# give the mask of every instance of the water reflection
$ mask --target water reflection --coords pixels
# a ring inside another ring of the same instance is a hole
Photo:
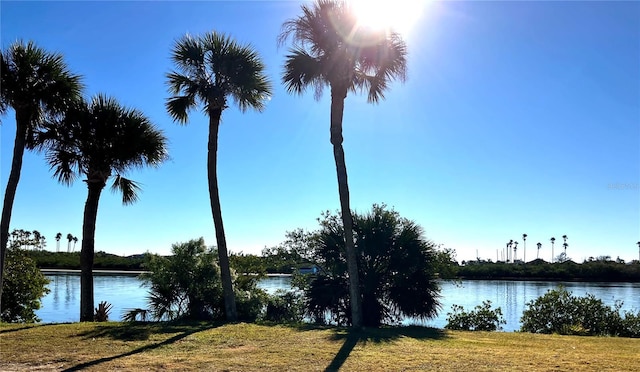
[[[493,308],[500,307],[507,323],[503,328],[506,332],[519,329],[521,316],[527,303],[546,293],[547,290],[552,289],[561,284],[578,296],[582,296],[591,293],[608,305],[613,306],[617,300],[623,301],[623,310],[640,310],[640,283],[587,283],[561,282],[481,280],[483,281],[442,281],[441,301],[443,306],[437,318],[427,321],[408,318],[402,324],[416,324],[443,328],[446,324],[446,317],[453,304],[460,305],[469,310],[487,300],[491,300]],[[96,306],[100,301],[106,301],[112,304],[111,320],[120,320],[126,309],[146,307],[147,290],[135,276],[117,275],[94,275],[94,292]],[[79,320],[79,300],[80,278],[78,274],[46,275],[52,281],[49,285],[51,292],[43,298],[43,307],[36,312],[43,322],[74,322]],[[258,285],[269,293],[274,293],[277,289],[290,289],[290,276],[274,276],[262,280]]]

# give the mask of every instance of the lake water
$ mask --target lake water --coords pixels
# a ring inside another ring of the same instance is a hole
[[[403,324],[415,324],[443,328],[446,324],[447,313],[451,311],[451,305],[455,304],[460,305],[469,310],[489,299],[494,307],[500,307],[507,323],[503,327],[503,331],[513,331],[519,329],[520,325],[519,321],[527,303],[546,293],[547,289],[552,289],[561,284],[578,296],[583,296],[589,293],[594,295],[608,305],[613,306],[617,300],[624,301],[623,310],[640,310],[640,283],[568,282],[480,280],[467,280],[456,282],[441,282],[442,308],[437,318],[424,322],[419,322],[414,319],[406,319]],[[126,309],[137,308],[145,308],[147,292],[136,276],[118,275],[94,275],[95,306],[101,301],[112,303],[111,320],[119,320]],[[80,301],[79,295],[80,285],[79,274],[46,275],[52,281],[49,285],[50,293],[43,298],[41,309],[36,312],[39,318],[45,323],[58,322],[78,322]],[[286,276],[277,276],[264,279],[258,284],[270,294],[278,289],[290,289],[290,278]]]

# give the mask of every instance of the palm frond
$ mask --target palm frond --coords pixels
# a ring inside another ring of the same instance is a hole
[[[306,51],[302,49],[293,49],[286,57],[284,72],[282,80],[287,90],[292,93],[302,94],[309,85],[315,88],[314,96],[319,99],[323,89],[328,83],[324,75],[324,65],[319,59],[312,56]]]
[[[284,23],[277,42],[281,45],[291,38],[292,48],[286,58],[283,80],[289,92],[301,93],[311,80],[315,84],[317,98],[321,90],[319,80],[325,80],[324,85],[329,84],[332,88],[354,92],[367,90],[369,102],[375,103],[384,98],[384,92],[388,89],[390,82],[397,79],[403,82],[406,78],[406,60],[407,48],[400,35],[394,32],[380,32],[360,27],[350,4],[346,1],[324,0],[317,0],[311,5],[303,5],[301,15]],[[321,66],[321,75],[310,77],[302,76],[299,71],[302,64],[296,65],[294,60],[301,55],[305,55],[316,60]]]
[[[78,161],[77,154],[71,151],[66,150],[62,148],[54,148],[49,150],[45,157],[46,160],[49,164],[55,178],[61,183],[68,186],[74,182],[78,173]]]
[[[356,28],[356,19],[350,8],[349,4],[345,1],[325,0],[316,0],[313,5],[303,4],[301,8],[303,14],[295,18],[288,20],[283,24],[280,35],[278,37],[278,45],[283,45],[288,39],[292,39],[293,45],[296,48],[309,49],[312,54],[317,55],[326,54],[334,50],[342,43],[348,40]]]
[[[161,131],[156,128],[143,113],[137,110],[121,106],[116,99],[99,94],[87,102],[78,99],[67,109],[64,115],[50,115],[43,121],[41,130],[36,133],[40,148],[46,151],[45,157],[54,173],[54,177],[64,184],[70,184],[81,174],[85,174],[90,180],[105,183],[112,174],[117,174],[112,189],[123,192],[123,204],[135,203],[140,187],[135,183],[120,176],[132,168],[149,165],[156,166],[167,158],[166,139]]]
[[[171,59],[180,70],[190,76],[197,76],[204,65],[204,55],[205,53],[198,38],[192,36],[188,34],[176,41],[172,50]]]
[[[405,43],[397,33],[392,32],[384,34],[384,38],[379,39],[376,43],[362,48],[359,53],[356,71],[354,85],[360,89],[367,91],[369,103],[376,103],[384,98],[384,92],[388,89],[390,81],[397,80],[402,82],[406,81],[407,73],[407,48]],[[374,33],[371,38],[376,38]]]
[[[126,178],[125,178],[118,174],[115,178],[113,184],[111,188],[112,192],[118,192],[122,193],[122,201],[124,205],[134,204],[138,199],[138,193],[141,189],[139,185],[135,182]]]
[[[250,45],[242,46],[233,41],[219,37],[218,43],[226,43],[225,45],[216,47],[220,50],[213,49],[207,56],[208,66],[216,77],[216,87],[232,97],[243,112],[250,108],[260,111],[264,110],[265,102],[271,97],[272,86],[270,81],[265,74],[265,66],[257,53]],[[208,34],[203,37],[214,37]]]
[[[134,309],[129,309],[125,310],[123,314],[122,321],[127,322],[133,322],[137,321],[139,316],[141,322],[146,322],[149,316],[150,311],[146,309],[138,308],[132,308]]]
[[[189,112],[193,109],[196,104],[194,96],[186,95],[188,96],[175,96],[167,99],[165,106],[169,114],[174,120],[181,124],[186,124],[188,120]]]
[[[197,94],[198,90],[198,85],[191,77],[174,71],[170,71],[166,76],[168,80],[167,83],[171,94],[179,94],[183,92],[188,95],[193,95]]]
[[[83,87],[80,76],[70,72],[61,54],[57,53],[50,53],[30,42],[16,41],[3,54],[4,64],[2,74],[2,81],[4,96],[3,101],[10,107],[28,109],[30,118],[35,125],[45,112],[62,112],[73,100],[79,96]]]
[[[202,35],[198,37],[186,36],[176,42],[173,51],[172,58],[178,69],[183,73],[172,72],[167,75],[170,93],[174,95],[167,100],[166,106],[167,110],[174,120],[181,123],[186,123],[190,109],[194,108],[199,100],[206,112],[212,109],[225,109],[228,95],[232,98],[242,111],[252,108],[260,111],[264,110],[265,103],[271,96],[272,88],[271,83],[264,73],[265,67],[258,55],[250,46],[243,46],[239,44],[229,36],[213,31]]]
[[[6,77],[4,76],[8,75],[10,70],[5,57],[4,52],[0,52],[0,116],[4,116],[6,114],[7,108],[9,104],[8,99],[9,92],[7,88],[7,84],[5,83]]]

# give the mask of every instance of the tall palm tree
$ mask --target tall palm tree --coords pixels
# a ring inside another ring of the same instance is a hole
[[[166,109],[173,119],[182,125],[188,123],[188,113],[200,103],[209,117],[209,132],[207,165],[210,202],[215,230],[227,320],[232,321],[238,320],[236,308],[220,202],[217,177],[217,164],[218,134],[222,112],[227,108],[230,100],[234,101],[241,111],[251,108],[261,112],[272,93],[271,84],[264,72],[265,67],[258,54],[249,46],[240,45],[228,36],[215,32],[210,32],[197,37],[187,35],[177,41],[173,48],[171,57],[177,70],[167,74],[169,90],[173,96],[166,101]]]
[[[40,246],[40,242],[42,237],[42,234],[37,230],[33,230],[33,237],[34,235],[33,242],[34,240],[33,249],[35,250]]]
[[[519,244],[516,240],[513,244],[513,253],[512,262],[515,263],[517,259],[517,245]]]
[[[72,252],[76,251],[75,250],[76,244],[78,240],[78,239],[75,235],[73,238],[73,245]]]
[[[640,261],[640,241],[636,243],[638,245],[639,249],[639,263]]]
[[[113,177],[112,191],[122,193],[122,200],[125,205],[135,202],[140,188],[137,183],[124,177],[127,171],[149,165],[156,166],[166,159],[166,138],[140,111],[123,107],[114,99],[99,95],[88,102],[79,102],[66,112],[64,117],[48,124],[46,130],[42,135],[43,145],[47,152],[46,158],[59,182],[69,185],[78,177],[83,177],[88,190],[84,211],[80,259],[81,273],[80,321],[93,321],[94,298],[93,293],[93,268],[96,221],[100,196],[109,179]],[[70,243],[74,236],[67,234]]]
[[[71,243],[73,239],[73,235],[69,233],[68,233],[66,237],[68,241],[67,252],[68,253],[72,252],[71,251]]]
[[[523,235],[522,233],[523,243],[523,262],[527,263],[526,262],[526,239],[528,235],[525,232]]]
[[[284,84],[289,92],[301,94],[310,86],[315,89],[315,97],[319,98],[325,86],[329,86],[331,93],[330,136],[335,159],[349,277],[350,300],[353,326],[360,327],[362,323],[361,297],[359,289],[358,269],[353,234],[353,221],[351,216],[347,173],[343,146],[342,123],[345,98],[349,92],[366,91],[369,103],[377,103],[382,99],[391,82],[396,79],[404,81],[406,77],[407,59],[407,47],[399,34],[391,31],[376,31],[359,27],[358,22],[349,4],[343,1],[329,0],[317,0],[314,4],[302,5],[302,15],[285,22],[278,41],[281,46],[290,38],[293,43],[286,58],[283,79]]]
[[[31,244],[31,238],[32,232],[30,231],[25,231],[25,241],[26,249],[29,249],[29,245]]]
[[[505,252],[508,252],[509,246],[507,242],[505,248],[503,251],[503,257],[505,262],[508,262],[508,254]]]
[[[538,242],[537,245],[537,259],[539,259],[539,254],[540,248],[541,250],[542,243]]]
[[[60,241],[62,237],[62,234],[59,232],[58,232],[55,237],[57,243],[56,244],[56,252],[59,252],[60,248]]]
[[[24,150],[34,148],[33,133],[39,127],[41,120],[45,115],[60,112],[72,101],[78,97],[82,88],[80,76],[70,73],[61,55],[56,53],[50,53],[38,47],[32,42],[16,41],[0,54],[0,114],[4,114],[9,106],[14,109],[16,120],[16,132],[14,143],[12,162],[4,198],[0,223],[0,299],[2,291],[3,272],[13,204],[21,172]]]
[[[563,244],[564,252],[564,259],[567,260],[567,257],[566,250],[568,246],[568,243],[566,243],[566,240]]]
[[[554,244],[556,239],[555,237],[551,237],[550,242],[551,240],[552,250],[552,254],[551,263],[555,262],[554,261]]]

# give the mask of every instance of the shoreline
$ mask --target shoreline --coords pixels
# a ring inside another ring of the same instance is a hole
[[[105,275],[128,275],[135,276],[149,272],[142,270],[127,270],[105,269],[94,269],[93,272],[94,274]],[[48,275],[80,274],[82,270],[78,269],[67,269],[45,268],[41,268],[40,270],[43,274]],[[290,277],[292,274],[283,274],[278,273],[274,274],[266,274],[267,277]]]
[[[94,269],[93,272],[95,274],[102,274],[125,275],[138,275],[148,272],[141,270],[123,270],[101,269]],[[47,275],[68,274],[80,274],[82,270],[78,269],[59,269],[51,268],[53,269],[45,268],[41,268],[40,270],[43,274]]]

